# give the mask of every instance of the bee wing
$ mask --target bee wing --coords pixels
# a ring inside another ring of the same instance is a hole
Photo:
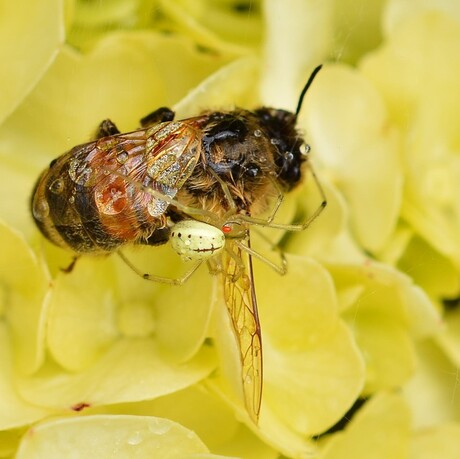
[[[181,188],[192,173],[199,159],[201,148],[201,134],[196,123],[191,120],[187,122],[172,122],[159,129],[155,126],[148,130],[148,137],[146,145],[146,171],[149,178],[152,182],[151,187],[172,198],[176,195],[177,191]],[[161,207],[161,198],[159,201]]]
[[[252,260],[250,255],[229,239],[226,244],[226,249],[223,253],[222,259],[223,273],[223,285],[225,302],[232,321],[233,327],[238,343],[242,368],[242,382],[246,407],[251,418],[257,423],[260,410],[262,392],[263,370],[261,331],[258,314],[252,267]],[[249,237],[246,242],[250,246]]]
[[[40,186],[47,194],[47,199],[52,200],[52,217],[53,227],[69,235],[67,239],[86,241],[89,246],[84,250],[93,250],[97,246],[106,250],[126,242],[142,242],[165,223],[164,214],[169,204],[162,196],[173,198],[192,173],[200,157],[201,149],[201,136],[198,121],[193,119],[180,122],[168,122],[128,133],[109,136],[75,147],[55,161],[42,180]],[[57,193],[47,192],[54,182],[58,183],[62,177],[65,192]],[[83,247],[83,242],[79,242],[79,247]]]
[[[131,133],[114,136],[100,140],[97,146],[99,150],[105,152],[104,167],[125,177],[125,181],[141,185],[136,192],[143,194],[143,189],[147,187],[173,198],[192,173],[198,161],[200,152],[200,134],[196,126],[191,122],[169,122],[156,125],[148,129],[135,131]],[[162,214],[167,206],[165,202],[157,198],[150,198],[157,201],[158,215]]]
[[[200,130],[193,120],[189,122],[175,122],[161,123],[150,128],[106,137],[82,146],[76,147],[71,153],[69,164],[69,175],[75,183],[83,186],[79,196],[88,196],[86,202],[95,202],[95,212],[114,233],[118,234],[129,226],[138,227],[144,222],[150,222],[164,215],[169,203],[161,199],[162,195],[173,198],[192,173],[199,159],[201,144]],[[125,230],[122,237],[128,237]],[[89,215],[89,219],[94,219],[93,215]],[[134,234],[130,238],[138,238]]]

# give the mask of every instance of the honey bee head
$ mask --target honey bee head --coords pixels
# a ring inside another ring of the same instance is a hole
[[[288,191],[295,187],[301,179],[302,172],[301,167],[306,158],[305,152],[309,150],[302,137],[296,128],[297,119],[306,94],[317,74],[323,66],[319,65],[313,71],[300,94],[296,110],[294,113],[285,110],[263,107],[255,111],[260,120],[260,122],[270,138],[270,142],[276,147],[275,158],[275,162],[277,169],[277,176],[280,183],[283,188]]]
[[[297,115],[289,111],[278,109],[263,107],[255,111],[262,128],[268,137],[270,142],[274,149],[274,161],[276,168],[276,176],[283,188],[288,191],[297,185],[301,178],[301,168],[302,164],[305,160],[305,155],[302,153],[301,148],[304,142],[296,128]]]

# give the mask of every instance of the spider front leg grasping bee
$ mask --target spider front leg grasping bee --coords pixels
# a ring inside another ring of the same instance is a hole
[[[37,182],[32,199],[32,215],[39,229],[52,242],[77,254],[101,254],[118,253],[133,270],[139,272],[120,251],[125,246],[131,244],[156,246],[170,241],[175,251],[184,259],[194,261],[194,266],[180,279],[171,279],[149,274],[142,274],[145,279],[177,285],[186,281],[201,263],[207,262],[211,271],[221,275],[225,301],[238,345],[241,363],[241,378],[246,409],[254,422],[258,421],[262,397],[263,375],[262,339],[258,313],[252,266],[253,256],[274,265],[250,247],[250,230],[254,225],[290,231],[304,231],[326,206],[326,197],[307,159],[308,147],[295,127],[305,94],[321,67],[316,67],[301,94],[296,112],[264,107],[254,110],[206,111],[195,117],[174,121],[174,112],[162,107],[141,120],[142,129],[122,134],[110,120],[102,121],[94,141],[75,147],[50,163]],[[307,167],[311,170],[322,199],[316,211],[301,224],[277,223],[274,219],[285,195],[300,183]],[[269,218],[260,217],[273,204]]]

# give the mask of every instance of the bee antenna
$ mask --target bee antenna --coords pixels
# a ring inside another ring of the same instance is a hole
[[[317,74],[321,69],[322,68],[322,64],[316,67],[311,74],[309,78],[300,95],[297,107],[295,113],[297,117],[299,113],[300,112],[304,97],[312,83]]]

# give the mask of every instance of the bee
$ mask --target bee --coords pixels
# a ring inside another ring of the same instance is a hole
[[[303,230],[315,219],[326,205],[326,199],[318,180],[313,174],[323,200],[308,220],[300,224],[280,224],[273,221],[284,195],[301,182],[308,149],[295,124],[305,95],[321,66],[314,70],[302,92],[295,112],[265,107],[254,110],[206,111],[194,117],[176,121],[173,110],[162,107],[141,120],[141,129],[122,134],[109,119],[101,123],[93,141],[77,146],[51,162],[38,180],[31,201],[33,219],[43,235],[56,245],[71,250],[77,255],[89,253],[102,254],[119,253],[130,267],[147,279],[174,284],[182,284],[203,261],[207,261],[211,271],[221,274],[225,299],[239,347],[244,399],[249,416],[257,423],[261,406],[263,375],[262,342],[252,268],[252,257],[265,259],[250,247],[250,227],[257,225],[293,231]],[[182,259],[195,261],[194,267],[180,280],[140,273],[122,254],[120,249],[128,244],[161,245],[169,241]],[[268,218],[260,218],[274,200],[274,205]]]

